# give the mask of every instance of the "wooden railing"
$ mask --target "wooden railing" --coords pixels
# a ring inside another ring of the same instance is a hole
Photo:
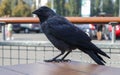
[[[116,22],[120,23],[120,17],[66,17],[70,22],[75,23],[81,23],[79,24],[84,23],[82,24],[87,23],[103,23]],[[11,23],[39,23],[40,22],[38,18],[28,17],[16,17],[2,18],[1,16],[0,21],[0,22]]]

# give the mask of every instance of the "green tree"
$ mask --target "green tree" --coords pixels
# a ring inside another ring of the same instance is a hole
[[[64,3],[65,5],[65,0],[54,0],[54,2],[55,8],[57,13],[64,16],[64,8],[65,10]]]
[[[114,16],[119,16],[119,0],[116,0],[114,6]]]
[[[31,16],[31,10],[30,6],[26,4],[23,0],[11,0],[13,1],[9,0],[3,0],[1,1],[0,2],[0,16],[10,15],[11,16]]]
[[[107,14],[114,14],[114,7],[112,1],[112,0],[91,0],[91,16],[98,15],[101,11],[100,10],[100,5],[101,1],[103,1],[103,6],[102,7],[103,11],[102,12],[105,12]]]
[[[100,11],[99,7],[100,3],[100,0],[91,0],[91,16],[93,16],[97,15]]]
[[[12,12],[11,7],[11,0],[2,0],[2,1],[0,5],[0,16],[11,15],[11,10]]]
[[[103,11],[107,13],[108,14],[114,14],[114,10],[113,12],[114,7],[112,1],[113,0],[103,0]]]
[[[13,9],[12,16],[20,17],[23,16],[31,16],[31,11],[30,6],[26,4],[23,0],[18,0],[18,2],[15,8]]]
[[[54,8],[55,8],[57,13],[63,16],[80,16],[81,12],[81,1],[83,0],[54,0]],[[103,11],[102,12],[104,12],[109,15],[110,14],[111,15],[118,16],[119,10],[118,11],[119,7],[119,0],[115,0],[115,4],[113,1],[113,0],[91,0],[91,16],[93,16],[97,15],[101,12],[101,8],[102,8]],[[104,6],[100,7],[100,5],[102,1],[103,1],[103,5]],[[48,5],[51,6],[51,5],[50,1]]]
[[[81,0],[54,0],[55,5],[54,3],[55,7],[57,13],[63,16],[80,16],[81,8]]]

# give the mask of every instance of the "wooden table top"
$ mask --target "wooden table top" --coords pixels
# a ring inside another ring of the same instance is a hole
[[[41,62],[30,64],[23,64],[11,66],[1,66],[0,69],[0,75],[120,75],[120,68],[115,68],[106,66],[102,66],[93,64],[87,64],[73,61],[71,62],[66,62],[54,63],[56,62],[50,63]]]

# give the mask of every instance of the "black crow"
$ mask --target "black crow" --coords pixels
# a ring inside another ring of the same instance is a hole
[[[62,52],[57,56],[50,60],[45,60],[50,62],[60,60],[62,60],[60,61],[64,60],[64,59],[72,50],[77,49],[78,49],[89,55],[97,64],[104,65],[104,63],[106,63],[100,55],[102,55],[108,58],[110,58],[107,54],[94,45],[91,41],[90,37],[84,32],[75,26],[65,18],[57,14],[51,9],[49,7],[43,6],[33,12],[32,13],[37,15],[39,19],[41,24],[40,24],[43,31],[52,44]],[[66,52],[68,52],[60,59],[56,59],[65,53]]]

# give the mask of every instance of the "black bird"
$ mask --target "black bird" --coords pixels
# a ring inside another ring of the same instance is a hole
[[[75,49],[78,49],[89,55],[96,63],[100,65],[104,65],[104,63],[106,63],[100,55],[102,55],[108,58],[110,58],[107,54],[94,45],[91,41],[90,37],[84,32],[78,28],[76,27],[70,22],[65,18],[57,14],[51,9],[49,7],[43,6],[33,12],[32,13],[37,15],[39,19],[41,24],[40,24],[43,31],[52,44],[62,52],[57,56],[50,60],[45,60],[50,62],[54,61],[58,61],[59,60],[63,61],[66,56]],[[60,59],[56,59],[59,57],[64,54],[65,54],[62,58]],[[67,52],[66,55],[65,52],[66,52]]]

